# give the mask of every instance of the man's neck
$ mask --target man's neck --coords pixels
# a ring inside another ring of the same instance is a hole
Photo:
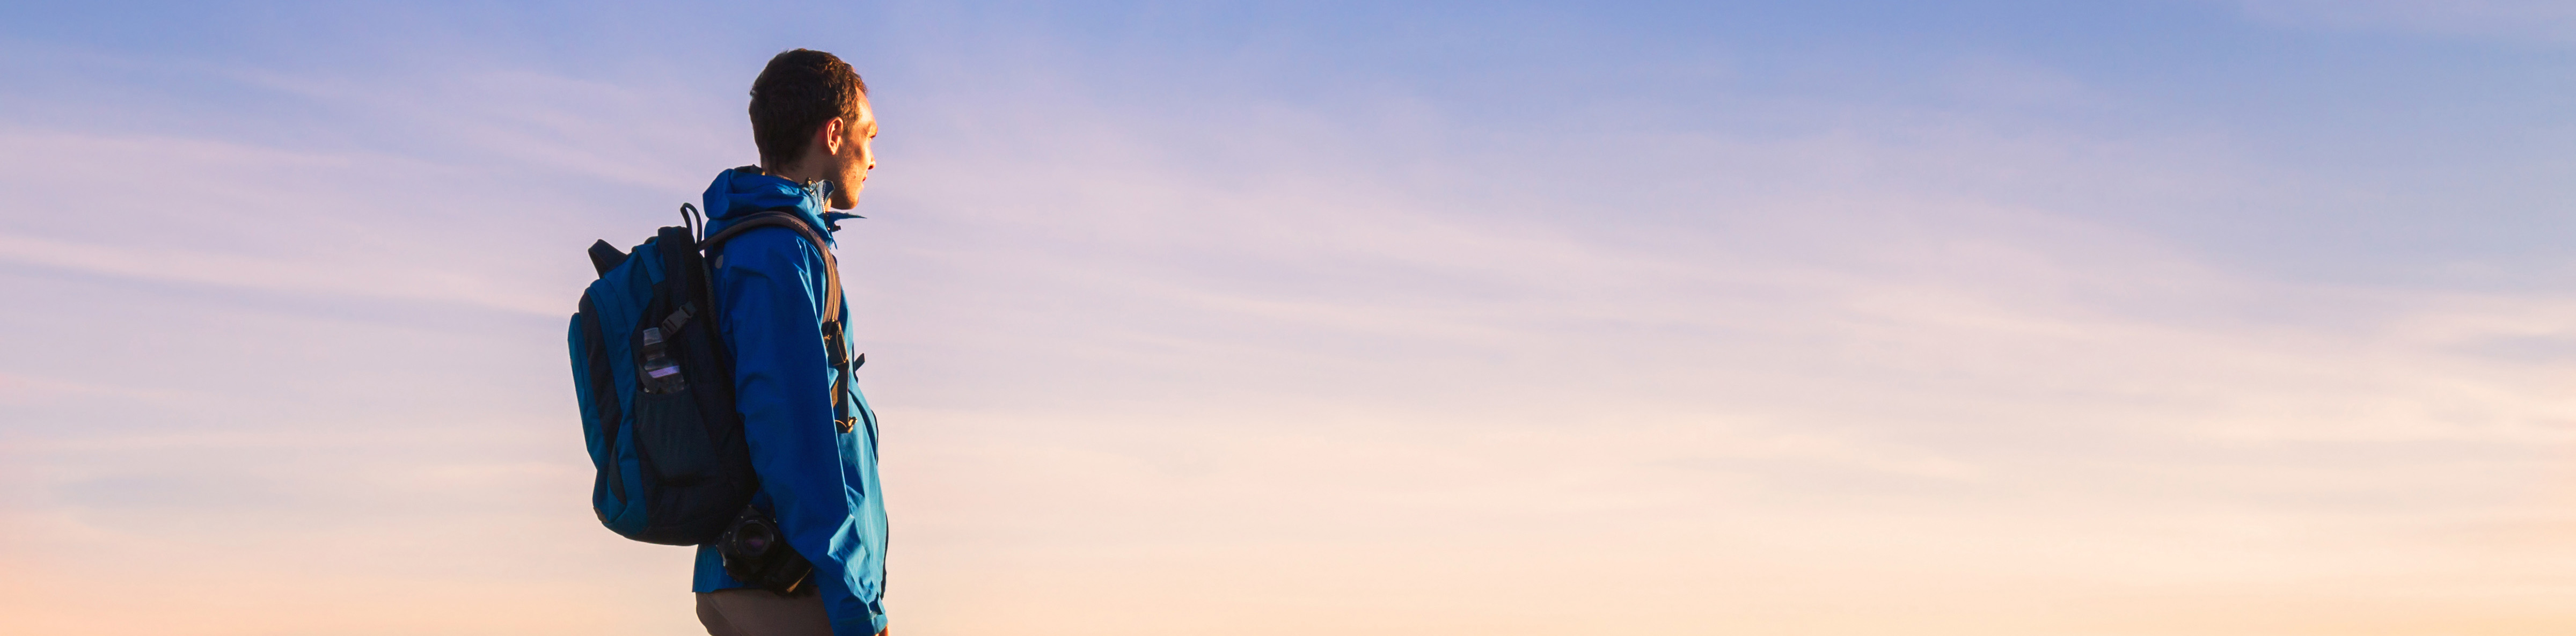
[[[764,164],[760,166],[764,174],[785,179],[801,184],[805,184],[822,179],[823,175],[814,173],[818,171],[800,170],[801,166],[784,167]]]

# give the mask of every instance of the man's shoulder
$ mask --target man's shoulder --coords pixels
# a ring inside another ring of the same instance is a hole
[[[748,229],[726,239],[719,249],[718,267],[779,263],[801,263],[807,260],[820,258],[814,246],[794,229],[778,226],[765,226]]]

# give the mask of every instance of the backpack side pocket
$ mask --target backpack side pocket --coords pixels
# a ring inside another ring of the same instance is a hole
[[[684,487],[704,482],[713,475],[716,463],[695,397],[688,391],[670,393],[640,393],[637,397],[636,429],[637,439],[654,472],[653,477],[664,487]]]

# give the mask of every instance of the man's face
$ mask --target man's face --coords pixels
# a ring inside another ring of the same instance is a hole
[[[871,144],[878,131],[869,102],[862,96],[858,102],[857,119],[841,128],[843,138],[839,141],[837,151],[833,153],[834,163],[838,164],[829,176],[836,184],[831,196],[830,206],[835,209],[849,209],[855,206],[870,171],[876,164]]]

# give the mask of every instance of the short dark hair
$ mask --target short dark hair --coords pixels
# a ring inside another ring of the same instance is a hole
[[[749,114],[761,163],[775,167],[794,161],[804,153],[814,131],[832,118],[843,117],[846,125],[856,125],[860,102],[866,95],[866,85],[852,67],[831,53],[799,48],[775,55],[755,80],[750,90]]]

